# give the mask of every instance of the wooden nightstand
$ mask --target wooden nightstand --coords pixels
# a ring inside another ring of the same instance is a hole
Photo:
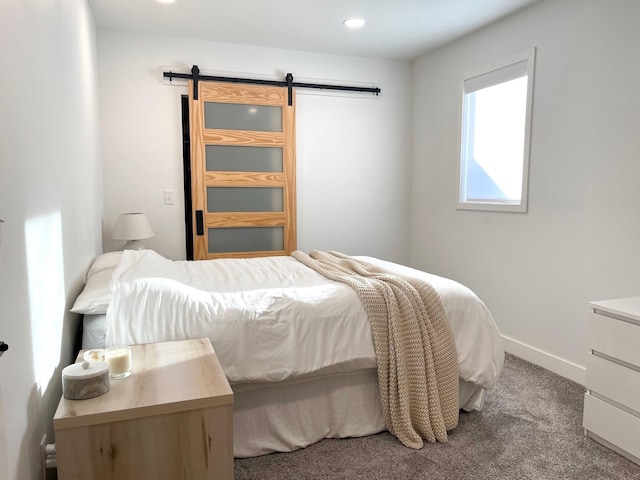
[[[129,378],[110,381],[110,391],[101,396],[86,400],[69,400],[62,397],[54,418],[58,471],[60,480],[161,480],[190,479],[233,480],[233,428],[232,419],[233,393],[208,339],[200,339],[132,346],[133,372]]]
[[[588,390],[585,396],[583,426],[587,435],[632,460],[640,464],[640,296],[599,302],[591,302],[587,328],[587,338],[590,351],[587,361],[586,385]]]

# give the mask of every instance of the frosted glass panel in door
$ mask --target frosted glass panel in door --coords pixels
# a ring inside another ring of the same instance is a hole
[[[281,107],[276,106],[253,105],[209,102],[205,102],[204,106],[205,126],[206,129],[222,129],[277,132],[282,132],[282,112]]]
[[[264,147],[242,146],[218,145],[205,145],[206,171],[225,171],[248,172],[283,172],[283,151],[281,147]]]
[[[207,187],[207,212],[283,212],[283,189],[280,187]]]
[[[280,251],[284,250],[284,227],[240,227],[238,228],[208,228],[208,252],[212,254],[242,252],[265,251]]]

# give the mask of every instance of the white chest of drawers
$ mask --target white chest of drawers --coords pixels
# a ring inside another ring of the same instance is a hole
[[[587,435],[637,463],[640,463],[640,296],[613,300],[590,302],[587,329],[587,339],[589,351],[587,362],[586,383],[587,391],[585,395],[583,426]]]

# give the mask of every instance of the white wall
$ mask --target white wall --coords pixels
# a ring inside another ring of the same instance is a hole
[[[10,349],[0,360],[0,429],[5,431],[0,447],[6,443],[8,472],[0,471],[0,478],[12,480],[41,479],[39,445],[43,433],[47,432],[52,442],[52,418],[61,395],[60,370],[70,363],[79,319],[68,311],[81,286],[90,261],[101,249],[102,183],[99,156],[99,127],[94,22],[85,0],[46,2],[35,0],[3,0],[0,4],[0,57],[2,61],[0,80],[0,218],[4,219],[0,264],[0,339],[9,344]]]
[[[431,53],[415,62],[414,83],[414,127],[411,264],[461,281],[477,292],[493,313],[511,351],[577,381],[583,380],[586,357],[585,330],[587,301],[640,294],[640,204],[638,197],[640,170],[640,94],[635,84],[640,75],[638,60],[640,4],[635,1],[564,0],[545,1],[463,39]],[[531,47],[537,47],[528,214],[515,214],[456,211],[456,196],[460,108],[460,79],[464,73],[487,66]]]
[[[375,84],[382,89],[382,95],[332,96],[297,93],[297,147],[298,249],[334,249],[353,254],[366,254],[399,261],[408,261],[409,173],[411,146],[411,123],[412,69],[410,63],[323,55],[111,31],[98,30],[98,55],[105,191],[105,216],[104,243],[106,251],[118,249],[123,244],[110,239],[117,214],[130,211],[142,211],[148,214],[156,235],[144,244],[171,259],[185,258],[184,208],[180,111],[180,95],[186,93],[186,87],[166,86],[162,77],[162,66],[176,66],[182,72],[188,72],[195,63],[203,73],[250,77],[283,79],[286,72],[292,72],[296,81],[338,82]],[[176,203],[173,207],[162,204],[165,189],[175,190]]]

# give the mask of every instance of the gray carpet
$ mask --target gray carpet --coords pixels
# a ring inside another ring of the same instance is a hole
[[[459,426],[450,433],[448,444],[427,444],[420,450],[407,449],[387,432],[360,438],[327,439],[295,452],[273,454],[235,461],[235,480],[276,480],[347,479],[351,480],[489,479],[640,479],[640,467],[584,436],[582,427],[583,387],[511,355],[507,355],[505,366],[497,386],[488,394],[483,412],[461,413]]]

